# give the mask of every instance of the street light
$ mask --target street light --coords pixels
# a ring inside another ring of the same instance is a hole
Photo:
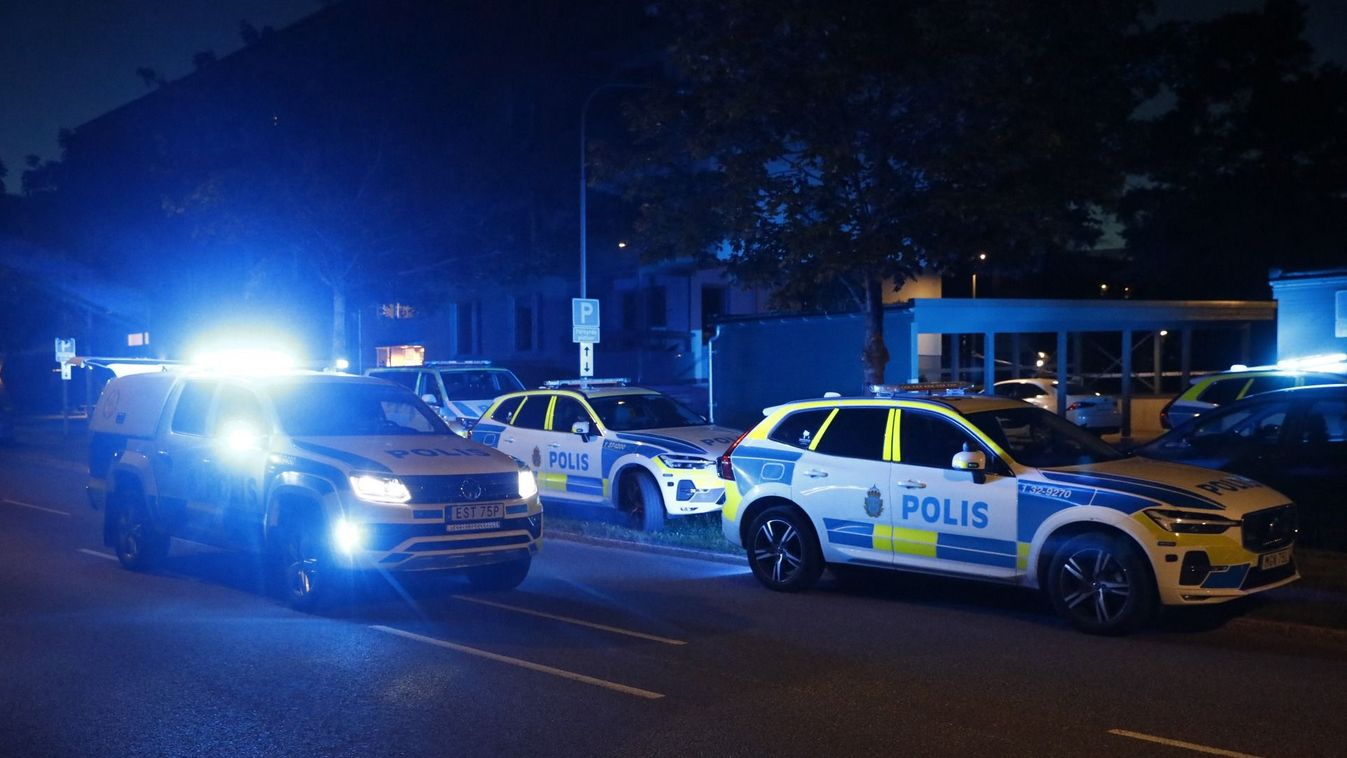
[[[579,163],[580,169],[579,192],[580,240],[580,298],[585,299],[587,295],[587,155],[586,145],[587,116],[591,103],[601,91],[613,89],[649,89],[647,85],[624,83],[604,83],[593,88],[588,94],[582,106],[580,122],[580,148]]]
[[[972,298],[975,299],[977,294],[977,272],[975,267],[972,276]],[[978,261],[983,263],[987,259],[987,255],[984,251],[978,254]]]

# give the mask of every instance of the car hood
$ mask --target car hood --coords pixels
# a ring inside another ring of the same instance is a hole
[[[289,441],[294,453],[309,458],[325,458],[344,470],[405,475],[431,475],[501,473],[517,470],[517,465],[510,456],[467,439],[450,434],[439,435],[339,436],[294,438]]]
[[[714,425],[650,429],[627,432],[616,432],[617,438],[622,441],[664,447],[668,452],[716,457],[722,454],[730,444],[740,436],[740,431]]]
[[[1285,495],[1249,478],[1188,465],[1137,458],[1076,466],[1036,469],[1037,476],[1025,476],[1026,480],[1036,480],[1043,485],[1070,488],[1072,501],[1082,505],[1102,505],[1130,512],[1154,506],[1203,511],[1221,511],[1230,516],[1238,516],[1261,509],[1285,504],[1291,501]]]

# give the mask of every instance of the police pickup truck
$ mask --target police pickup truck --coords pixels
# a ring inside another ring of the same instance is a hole
[[[811,586],[825,566],[853,565],[960,576],[1042,589],[1060,614],[1082,631],[1119,634],[1141,624],[1156,605],[1215,604],[1295,581],[1296,508],[1287,497],[1250,479],[1194,467],[1123,456],[1093,435],[1052,413],[1019,401],[984,396],[929,396],[905,387],[879,388],[875,397],[812,399],[777,406],[717,461],[720,474],[732,488],[721,516],[726,539],[745,548],[753,574],[768,588],[786,592]]]
[[[293,371],[257,375],[169,370],[118,377],[107,384],[91,417],[89,500],[105,512],[103,539],[128,569],[148,569],[167,554],[171,536],[268,556],[291,605],[308,610],[333,597],[355,570],[402,571],[463,570],[472,583],[489,588],[512,588],[525,579],[541,539],[542,517],[534,475],[507,455],[453,434],[435,412],[411,392],[381,380],[339,374]]]

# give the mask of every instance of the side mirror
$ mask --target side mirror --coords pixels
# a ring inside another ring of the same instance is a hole
[[[951,465],[953,469],[964,471],[981,471],[985,470],[987,464],[985,452],[980,451],[969,451],[965,450],[956,454],[953,458]]]
[[[439,406],[440,402],[437,396],[430,393],[421,395],[421,399],[427,404],[433,406]]]
[[[576,434],[581,436],[583,440],[588,441],[593,432],[592,433],[590,422],[586,421],[577,421],[572,424],[571,430],[573,434]]]

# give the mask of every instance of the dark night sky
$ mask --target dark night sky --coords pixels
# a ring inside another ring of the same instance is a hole
[[[55,134],[61,127],[74,127],[142,95],[147,89],[134,70],[145,65],[171,80],[191,72],[193,53],[212,49],[220,58],[241,46],[239,22],[246,19],[256,26],[283,27],[321,7],[317,0],[0,0],[0,160],[11,170],[5,188],[17,192],[25,156],[33,153],[45,159],[59,158]],[[1342,62],[1347,61],[1347,0],[1308,0],[1310,15],[1307,36],[1323,56]],[[1200,18],[1259,7],[1262,0],[1159,0],[1163,17]]]
[[[242,46],[238,25],[245,19],[255,26],[282,28],[320,8],[319,0],[0,0],[0,159],[10,170],[5,189],[17,192],[25,156],[33,153],[45,159],[59,158],[56,135],[60,127],[75,127],[146,93],[146,86],[134,72],[146,65],[171,80],[191,72],[193,54],[212,49],[220,58]]]

